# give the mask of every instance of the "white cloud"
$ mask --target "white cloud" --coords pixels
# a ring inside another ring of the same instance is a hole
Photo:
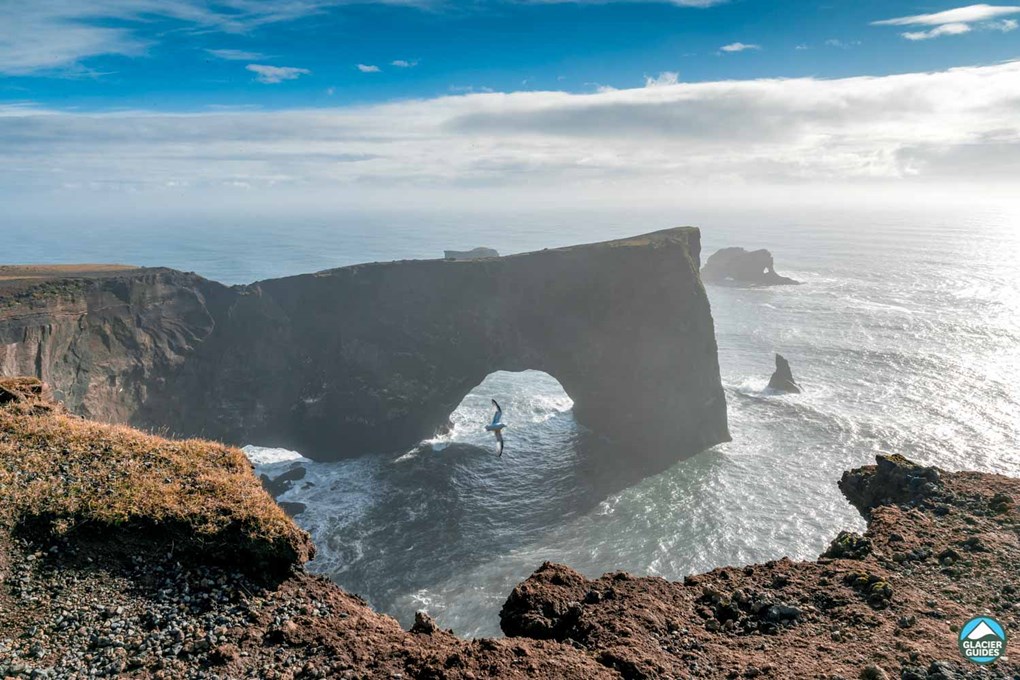
[[[972,27],[965,23],[950,23],[938,26],[928,31],[910,32],[905,32],[901,35],[907,39],[913,41],[926,40],[948,35],[958,35],[970,32]]]
[[[174,182],[174,202],[200,210],[229,199],[230,186],[250,185],[249,199],[286,206],[377,197],[381,204],[400,204],[406,195],[421,195],[438,204],[465,205],[468,190],[491,190],[494,195],[550,195],[623,201],[635,196],[676,197],[681,190],[697,195],[754,188],[814,186],[841,187],[869,181],[880,187],[921,186],[922,195],[933,195],[922,183],[944,181],[972,187],[1000,181],[1014,185],[1020,161],[1020,119],[1015,114],[1020,95],[1020,61],[992,66],[960,68],[940,72],[824,80],[810,78],[681,83],[584,94],[557,92],[479,93],[369,106],[277,111],[214,111],[186,114],[144,112],[78,113],[0,105],[0,201],[7,207],[79,205],[93,195],[96,206],[122,190],[157,198]]]
[[[984,4],[978,4],[936,13],[911,16],[878,21],[873,22],[873,25],[890,25],[895,26],[926,25],[935,26],[958,23],[972,23],[1020,13],[1020,6],[995,6]]]
[[[408,60],[398,59],[391,62],[390,61],[390,65],[399,68],[411,68],[417,66],[418,62],[417,60]]]
[[[363,73],[377,73],[381,71],[379,67],[375,65],[359,64],[355,65],[357,69]]]
[[[137,56],[145,53],[156,37],[142,37],[141,30],[157,18],[174,21],[187,28],[230,33],[243,33],[264,24],[289,20],[318,11],[332,3],[327,0],[289,0],[285,2],[270,0],[230,0],[226,3],[206,0],[32,0],[28,2],[6,1],[0,3],[0,73],[15,75],[71,68],[84,59],[101,55]],[[115,21],[115,27],[101,24]]]
[[[1007,32],[1017,27],[1017,21],[1008,19],[997,22],[990,21],[1001,17],[1020,13],[1020,6],[995,6],[984,4],[978,4],[931,14],[916,15],[872,22],[877,26],[930,26],[934,28],[926,30],[902,32],[901,36],[907,40],[916,41],[927,40],[943,36],[969,33],[976,28],[983,29],[995,29]]]
[[[614,3],[631,3],[654,2],[674,5],[680,7],[703,8],[711,7],[729,2],[731,0],[520,0],[529,4],[555,4],[602,5]]]
[[[719,48],[724,52],[732,53],[750,50],[760,50],[761,46],[754,44],[746,44],[739,42],[735,42]]]
[[[287,21],[322,12],[334,7],[367,2],[371,3],[428,8],[447,5],[443,0],[0,0],[0,74],[19,75],[81,69],[80,61],[103,55],[141,56],[166,33],[151,32],[152,19],[170,20],[186,30],[237,34],[248,33],[263,25]],[[708,7],[726,0],[657,0],[679,6]],[[632,0],[567,0],[584,4]],[[523,0],[538,4],[549,0]],[[486,0],[493,3],[513,0]]]
[[[494,89],[487,86],[463,85],[452,85],[448,88],[450,92],[460,94],[487,93],[493,93]]]
[[[676,85],[678,82],[679,74],[675,72],[666,71],[668,72],[660,72],[656,77],[645,76],[645,87],[659,87]]]
[[[248,64],[246,69],[255,73],[257,81],[267,84],[276,84],[285,81],[297,79],[302,75],[311,74],[308,69],[293,67],[279,67],[270,65],[252,64]]]
[[[265,59],[266,55],[258,52],[233,49],[207,49],[206,52],[220,59],[234,61],[252,61]]]

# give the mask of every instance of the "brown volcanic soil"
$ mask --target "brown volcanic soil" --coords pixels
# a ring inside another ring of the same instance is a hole
[[[954,629],[976,614],[992,614],[1011,632],[1018,630],[1020,573],[1019,481],[995,475],[940,472],[893,456],[843,476],[840,488],[871,522],[864,537],[843,533],[819,561],[798,563],[784,560],[741,568],[724,568],[677,583],[617,573],[591,581],[565,566],[547,564],[514,590],[501,613],[506,639],[465,641],[421,618],[411,632],[325,579],[304,573],[299,564],[309,556],[305,537],[273,507],[248,468],[242,469],[232,449],[208,442],[175,442],[71,418],[45,399],[41,385],[0,382],[0,461],[0,574],[0,677],[65,678],[106,677],[169,678],[736,678],[1017,678],[1020,666],[1006,658],[983,670],[960,659]],[[273,554],[292,560],[291,570],[271,578],[264,569],[251,569],[254,560],[271,563]],[[166,487],[142,504],[125,470],[144,471],[136,478],[148,490]],[[177,466],[177,472],[162,477],[145,473],[147,463]],[[145,507],[142,517],[123,515],[133,506]],[[233,513],[246,522],[222,521]]]

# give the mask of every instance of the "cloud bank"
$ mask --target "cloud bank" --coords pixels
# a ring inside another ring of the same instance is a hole
[[[683,83],[664,78],[657,86],[580,95],[560,92],[484,93],[352,108],[171,114],[140,111],[90,114],[37,109],[27,105],[0,107],[0,199],[11,205],[58,194],[70,204],[87,195],[171,196],[184,204],[238,193],[283,204],[297,195],[352,202],[374,192],[382,201],[399,202],[410,192],[425,192],[438,202],[457,203],[468,189],[625,198],[638,195],[673,197],[681,190],[708,186],[734,192],[750,186],[788,187],[868,183],[884,186],[921,186],[930,181],[965,183],[971,186],[1015,181],[1020,171],[1020,61],[996,65],[892,76],[822,80],[809,78]]]
[[[990,29],[1008,32],[1017,28],[1019,23],[1015,20],[1008,19],[993,21],[1002,17],[1020,14],[1020,6],[995,6],[984,4],[978,4],[935,13],[910,16],[872,22],[877,26],[932,26],[929,30],[911,31],[900,33],[905,39],[913,41],[927,40],[943,36],[964,34],[976,29]]]

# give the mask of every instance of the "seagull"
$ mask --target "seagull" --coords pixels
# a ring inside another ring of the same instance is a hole
[[[507,425],[501,421],[502,417],[502,412],[501,408],[496,400],[492,398],[492,403],[496,409],[491,424],[485,426],[486,431],[490,431],[494,433],[496,440],[499,445],[499,457],[503,455],[504,441],[502,431]]]

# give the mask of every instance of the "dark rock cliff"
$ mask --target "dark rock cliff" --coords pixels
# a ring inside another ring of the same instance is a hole
[[[478,261],[410,261],[361,265],[231,288],[171,270],[136,270],[92,278],[41,280],[30,285],[0,286],[0,375],[34,374],[50,382],[72,410],[100,419],[226,440],[285,446],[324,460],[411,446],[440,429],[464,395],[495,370],[538,369],[555,376],[574,400],[575,418],[598,435],[627,445],[627,458],[677,459],[729,439],[710,307],[699,277],[700,233],[695,229],[675,229],[623,240]]]
[[[137,421],[138,410],[149,401],[152,391],[166,391],[168,382],[211,334],[216,324],[207,302],[229,295],[230,289],[197,276],[166,269],[133,269],[110,272],[76,272],[65,278],[0,279],[0,376],[33,375],[47,381],[53,388],[55,397],[77,414],[103,421],[121,423]]]

